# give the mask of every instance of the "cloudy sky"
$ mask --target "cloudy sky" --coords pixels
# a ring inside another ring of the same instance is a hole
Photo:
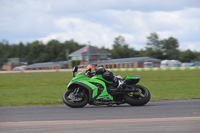
[[[146,46],[147,38],[152,32],[156,32],[162,40],[171,36],[179,40],[180,49],[188,49],[200,51],[200,0],[0,0],[0,40],[7,39],[9,43],[30,42],[37,40],[41,40],[45,43],[52,39],[56,39],[62,42],[66,40],[70,40],[72,39],[77,42],[83,44],[87,44],[89,41],[91,45],[100,47],[103,46],[107,48],[112,48],[113,42],[115,38],[121,35],[125,38],[126,42],[129,46],[138,50]]]

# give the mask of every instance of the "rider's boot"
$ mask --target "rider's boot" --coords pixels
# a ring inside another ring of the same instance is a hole
[[[116,89],[117,91],[122,89],[123,87],[124,82],[122,80],[118,80],[118,85]]]

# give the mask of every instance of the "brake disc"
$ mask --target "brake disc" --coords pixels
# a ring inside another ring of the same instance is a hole
[[[72,93],[74,92],[70,93],[69,98],[74,101],[77,102],[82,100],[84,98],[76,97],[74,93]]]

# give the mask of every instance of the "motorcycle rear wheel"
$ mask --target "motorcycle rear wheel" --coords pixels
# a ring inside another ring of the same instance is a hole
[[[75,90],[69,89],[71,90],[67,90],[63,95],[63,102],[68,106],[74,108],[80,108],[85,106],[88,102],[88,96],[87,95],[83,90],[79,92],[80,94],[81,92],[83,97],[79,98],[76,98],[76,101],[72,100],[70,95],[73,95],[74,91]]]
[[[127,103],[133,106],[142,106],[146,104],[150,101],[150,97],[151,97],[149,90],[143,86],[139,85],[136,85],[136,86],[138,90],[138,92],[136,93],[132,92],[124,95],[124,98]]]

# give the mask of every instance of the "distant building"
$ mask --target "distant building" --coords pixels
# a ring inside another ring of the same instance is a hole
[[[72,68],[73,66],[73,61],[78,61],[78,65],[83,66],[81,67],[86,67],[87,64],[97,64],[104,67],[105,68],[140,68],[144,67],[144,62],[152,62],[154,66],[155,67],[159,67],[160,65],[161,60],[159,59],[148,57],[137,57],[129,58],[113,59],[109,59],[110,53],[106,51],[99,49],[96,47],[90,46],[86,46],[70,54],[71,60],[67,61],[48,62],[31,64],[26,67],[25,66],[25,70],[40,70],[55,69]]]
[[[152,62],[154,65],[154,67],[159,67],[160,65],[161,60],[159,59],[148,57],[134,57],[132,58],[127,58],[113,59],[105,60],[97,61],[93,61],[89,63],[92,64],[97,64],[105,68],[143,68],[144,66],[144,62]]]
[[[3,70],[10,70],[8,71],[13,70],[14,67],[15,69],[15,67],[20,65],[20,58],[9,58],[7,62],[5,63],[4,64],[2,67]]]
[[[86,46],[74,52],[69,55],[70,56],[72,61],[75,60],[80,60],[80,65],[84,65],[85,66],[88,64],[97,64],[102,66],[105,68],[141,68],[144,66],[144,62],[152,62],[154,66],[155,67],[159,67],[160,65],[161,60],[159,59],[148,57],[138,57],[130,58],[112,59],[108,59],[111,54],[109,52],[102,50],[99,49],[95,47],[91,46]]]
[[[84,65],[89,63],[88,62],[94,61],[96,60],[101,61],[99,60],[104,60],[108,59],[111,54],[108,52],[97,48],[97,47],[90,46],[86,46],[74,52],[69,55],[70,56],[72,61],[75,60],[80,60],[80,65]]]
[[[29,65],[24,69],[26,70],[41,70],[56,69],[69,68],[69,66],[68,61],[60,61],[56,62],[52,62],[38,63],[33,64]]]

